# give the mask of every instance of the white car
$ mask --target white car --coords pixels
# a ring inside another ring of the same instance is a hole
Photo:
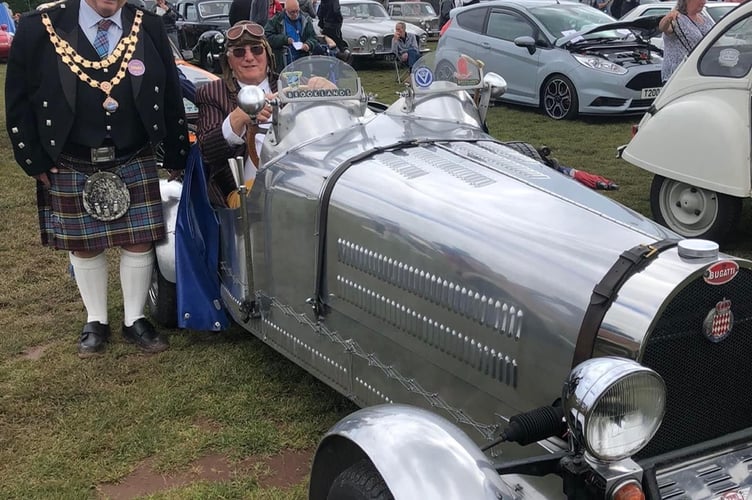
[[[752,154],[750,92],[752,84],[752,3],[744,3],[720,20],[672,75],[650,109],[643,117],[635,135],[623,151],[623,158],[635,165],[655,174],[651,189],[650,198],[654,219],[686,237],[721,240],[733,230],[739,218],[743,199],[752,197]]]
[[[658,2],[652,3],[641,4],[628,12],[619,19],[625,21],[632,20],[640,17],[659,16],[664,16],[675,7],[676,2]],[[716,23],[724,16],[740,4],[732,2],[708,2],[705,6],[705,10]],[[663,49],[663,42],[661,34],[659,33],[650,39],[657,48]]]

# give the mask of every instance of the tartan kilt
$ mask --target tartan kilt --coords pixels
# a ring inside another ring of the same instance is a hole
[[[48,173],[51,186],[48,190],[37,181],[37,201],[42,244],[53,248],[72,251],[82,251],[101,250],[112,247],[158,241],[165,237],[165,230],[155,154],[149,150],[123,162],[97,163],[61,155],[57,162],[58,173]],[[109,171],[118,175],[128,187],[130,198],[129,208],[122,217],[111,221],[102,221],[92,218],[84,209],[82,193],[88,176],[99,171]]]

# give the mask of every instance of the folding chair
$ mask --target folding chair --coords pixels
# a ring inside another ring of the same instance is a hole
[[[396,78],[396,82],[399,84],[403,83],[410,74],[410,69],[406,64],[402,62],[400,58],[395,55],[393,59],[394,63],[395,72]]]

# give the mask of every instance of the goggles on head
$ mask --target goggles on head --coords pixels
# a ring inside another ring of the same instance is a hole
[[[227,30],[226,35],[229,40],[236,40],[241,37],[244,32],[248,33],[253,37],[264,39],[264,28],[258,24],[251,21],[240,21]]]

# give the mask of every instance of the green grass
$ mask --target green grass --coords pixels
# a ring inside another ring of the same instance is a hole
[[[7,134],[0,134],[0,175],[4,181],[0,196],[0,398],[0,498],[91,498],[103,496],[97,486],[125,478],[147,460],[155,471],[169,476],[190,470],[199,457],[220,453],[239,467],[247,457],[268,457],[293,451],[311,453],[324,430],[355,408],[346,400],[237,327],[220,334],[188,331],[172,332],[172,349],[158,356],[145,356],[116,338],[105,356],[84,362],[75,357],[75,341],[85,315],[74,283],[67,274],[67,254],[43,248],[38,241],[33,181],[14,163]],[[532,109],[498,106],[489,110],[489,127],[492,135],[504,140],[521,140],[550,147],[562,163],[606,176],[620,184],[621,190],[607,194],[644,214],[648,214],[649,175],[614,157],[616,147],[628,141],[630,126],[638,118],[588,119],[572,122],[553,122]],[[306,497],[306,480],[282,487],[263,486],[263,473],[245,468],[241,474],[222,482],[201,481],[154,494],[154,498],[236,498],[301,499]],[[395,81],[392,64],[381,63],[360,68],[364,86],[384,102],[392,102],[401,88]],[[750,206],[746,203],[741,228],[724,250],[750,258]],[[110,255],[111,285],[109,309],[113,326],[122,320],[115,255]],[[5,65],[1,65],[0,80],[5,81]],[[29,355],[42,351],[38,360]]]

